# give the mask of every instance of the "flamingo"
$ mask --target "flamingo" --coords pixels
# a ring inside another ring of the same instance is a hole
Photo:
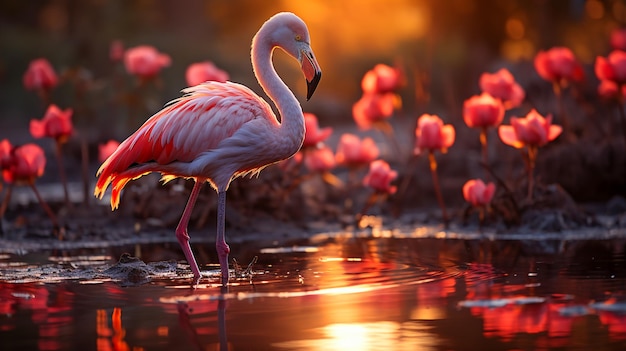
[[[268,102],[243,85],[231,82],[210,81],[182,90],[183,96],[172,101],[146,121],[142,126],[123,142],[98,170],[94,195],[101,199],[108,186],[112,183],[111,202],[112,211],[119,206],[120,192],[129,181],[151,172],[160,172],[164,182],[180,177],[193,179],[195,183],[175,232],[178,241],[194,275],[193,284],[197,285],[202,276],[190,247],[187,227],[195,202],[204,183],[208,182],[218,195],[216,248],[220,265],[222,286],[228,286],[228,256],[230,249],[225,240],[225,210],[226,192],[234,179],[240,176],[257,174],[266,166],[291,157],[301,148],[305,133],[303,111],[297,99],[278,75],[273,66],[272,53],[275,48],[280,48],[299,62],[307,82],[307,101],[312,97],[321,77],[321,71],[310,45],[310,38],[306,24],[293,13],[283,12],[273,16],[264,23],[252,39],[251,59],[254,73],[263,90],[276,106],[281,118],[279,122]]]

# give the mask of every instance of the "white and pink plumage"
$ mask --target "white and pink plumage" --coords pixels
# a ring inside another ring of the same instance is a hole
[[[199,281],[201,274],[190,247],[187,225],[199,192],[205,180],[218,192],[218,210],[216,246],[220,263],[223,286],[228,284],[228,254],[230,250],[224,236],[226,190],[233,179],[242,175],[258,173],[268,165],[290,157],[301,148],[305,132],[303,113],[298,100],[276,73],[272,63],[272,53],[275,48],[280,48],[299,61],[308,84],[307,100],[312,96],[321,76],[321,71],[311,49],[308,30],[304,22],[293,13],[279,13],[264,23],[253,39],[251,55],[254,73],[262,88],[275,104],[281,117],[280,123],[268,103],[247,87],[233,82],[207,82],[183,90],[184,96],[173,101],[149,119],[133,134],[103,163],[98,172],[99,176],[94,194],[101,198],[108,185],[112,184],[111,205],[114,210],[118,206],[121,190],[131,180],[151,172],[160,172],[165,180],[181,177],[194,179],[195,184],[176,231],[176,235],[194,275],[194,284]]]

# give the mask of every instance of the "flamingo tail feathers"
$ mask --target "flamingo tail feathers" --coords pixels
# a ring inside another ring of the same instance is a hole
[[[122,190],[129,181],[136,179],[153,171],[144,166],[141,167],[134,167],[119,173],[116,172],[112,173],[105,173],[103,172],[97,181],[94,194],[97,198],[101,199],[110,183],[112,186],[112,190],[110,203],[113,211],[118,208],[120,200],[120,195]]]

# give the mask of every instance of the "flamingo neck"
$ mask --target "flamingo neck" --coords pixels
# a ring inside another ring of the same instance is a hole
[[[292,92],[276,72],[272,62],[272,58],[273,50],[279,47],[271,38],[272,29],[265,24],[253,39],[251,53],[252,63],[254,74],[267,96],[274,102],[280,116],[280,125],[279,132],[286,140],[291,138],[296,147],[293,153],[295,153],[300,147],[304,138],[304,119],[301,105]]]

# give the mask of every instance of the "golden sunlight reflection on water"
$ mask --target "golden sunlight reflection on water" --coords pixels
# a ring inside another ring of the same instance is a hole
[[[389,321],[379,321],[381,322],[358,323],[342,323],[330,324],[317,330],[322,334],[321,338],[317,339],[290,341],[274,344],[273,346],[286,349],[303,350],[359,350],[368,351],[388,349],[389,345],[394,345],[393,350],[436,350],[439,343],[436,336],[428,332],[427,328],[409,328],[401,323]]]

